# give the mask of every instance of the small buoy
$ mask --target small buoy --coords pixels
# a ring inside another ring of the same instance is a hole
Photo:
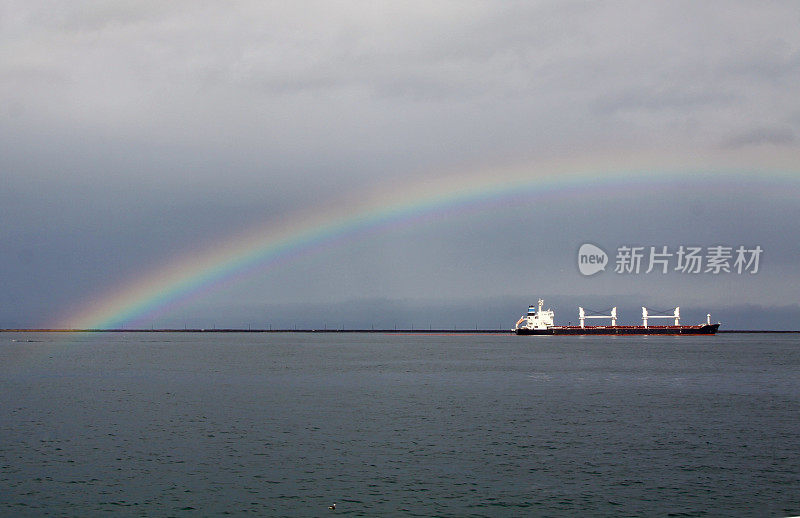
[[[328,506],[328,509],[333,510],[335,510],[336,506],[336,503],[331,504],[333,505]]]

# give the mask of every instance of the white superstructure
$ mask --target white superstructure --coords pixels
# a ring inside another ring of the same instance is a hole
[[[515,329],[546,329],[554,325],[554,313],[551,309],[543,310],[543,299],[538,299],[538,306],[530,305],[528,309],[527,315],[521,317],[516,324]]]

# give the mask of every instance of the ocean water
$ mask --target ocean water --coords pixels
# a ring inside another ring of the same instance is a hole
[[[341,514],[352,516],[787,516],[800,514],[800,335],[720,335],[713,337],[517,337],[513,335],[128,333],[70,334],[0,333],[0,514],[7,516],[329,516]]]

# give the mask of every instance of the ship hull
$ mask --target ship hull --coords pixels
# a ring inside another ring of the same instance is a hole
[[[519,328],[514,331],[518,335],[713,335],[717,332],[720,323],[711,324],[684,326],[590,326],[583,327],[577,326],[555,326],[545,329],[531,329]]]

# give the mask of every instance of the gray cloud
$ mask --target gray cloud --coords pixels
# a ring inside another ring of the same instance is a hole
[[[783,145],[795,143],[798,139],[795,133],[791,128],[785,127],[764,127],[762,128],[756,128],[747,132],[732,136],[724,141],[723,146],[733,148],[739,148],[752,145],[770,144],[775,145]]]
[[[788,84],[797,84],[798,39],[793,30],[791,5],[753,12],[748,6],[676,4],[648,8],[632,4],[530,6],[526,4],[409,4],[403,8],[379,4],[276,4],[244,3],[231,6],[179,2],[163,8],[139,3],[106,4],[99,12],[74,3],[54,10],[34,8],[29,16],[16,16],[7,39],[8,66],[35,68],[39,74],[69,78],[70,87],[54,87],[47,99],[35,91],[28,110],[42,109],[51,122],[82,121],[91,127],[173,138],[176,132],[206,143],[229,131],[239,139],[254,131],[265,137],[276,136],[268,130],[281,123],[290,137],[332,122],[349,137],[358,138],[358,125],[375,127],[406,113],[416,126],[430,123],[449,109],[470,110],[491,127],[503,130],[497,113],[516,112],[511,121],[534,116],[544,128],[560,114],[571,119],[592,115],[597,103],[641,109],[670,108],[674,118],[695,116],[702,132],[714,133],[718,123],[750,110],[786,108]],[[640,130],[612,119],[622,139]],[[25,83],[17,83],[18,102],[26,104]],[[695,114],[697,106],[711,106],[707,113]],[[770,100],[784,92],[780,106]],[[713,20],[715,31],[705,30]]]

